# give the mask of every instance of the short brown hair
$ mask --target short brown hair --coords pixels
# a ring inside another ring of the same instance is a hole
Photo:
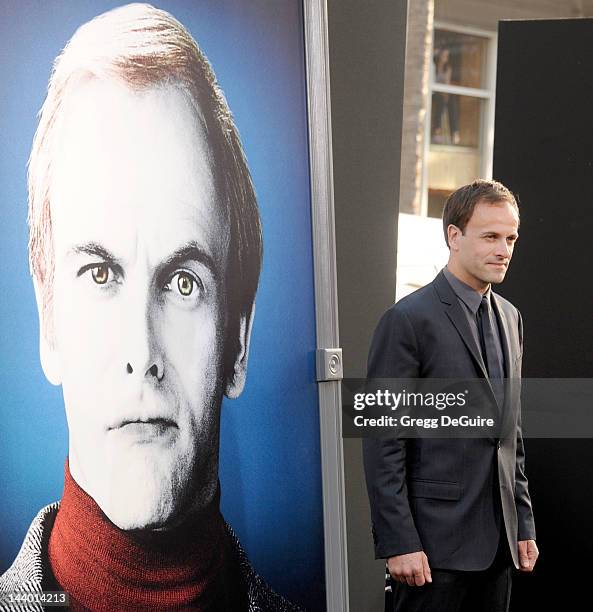
[[[443,229],[446,243],[448,247],[448,226],[452,224],[459,228],[463,234],[478,202],[483,201],[490,203],[507,202],[519,213],[518,205],[515,197],[511,191],[500,182],[492,180],[477,179],[471,183],[460,187],[449,196],[445,204],[443,212]]]

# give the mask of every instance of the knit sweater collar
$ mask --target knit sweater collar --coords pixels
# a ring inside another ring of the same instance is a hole
[[[225,533],[224,522],[219,511],[219,489],[212,504],[199,515],[178,528],[168,532],[133,533],[120,530],[107,518],[93,499],[73,480],[66,461],[64,493],[49,541],[49,561],[57,582],[70,596],[72,610],[110,611],[121,610],[183,610],[202,611],[210,608],[220,587],[218,581],[225,563]]]

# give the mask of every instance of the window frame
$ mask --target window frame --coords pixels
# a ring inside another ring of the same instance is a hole
[[[447,22],[435,21],[433,25],[429,54],[430,59],[426,105],[426,112],[424,120],[424,142],[422,162],[421,194],[420,203],[420,216],[428,217],[428,162],[431,144],[432,96],[434,92],[439,92],[467,96],[483,100],[484,105],[480,128],[480,140],[479,149],[481,178],[492,179],[494,132],[496,75],[497,43],[497,33],[469,26],[463,26]],[[434,50],[434,35],[436,30],[440,30],[479,37],[486,39],[485,83],[486,87],[478,88],[437,83],[435,79],[434,63],[432,59]],[[438,145],[444,147],[448,145]]]

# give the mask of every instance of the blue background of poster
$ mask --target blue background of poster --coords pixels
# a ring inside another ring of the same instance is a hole
[[[223,514],[236,531],[254,567],[276,590],[310,609],[325,609],[322,502],[321,495],[318,403],[314,371],[315,327],[302,6],[298,0],[203,0],[192,2],[180,0],[154,3],[173,14],[189,29],[211,62],[239,128],[257,192],[264,230],[264,263],[258,294],[246,390],[240,398],[223,404],[220,476]],[[68,439],[61,390],[46,383],[38,358],[38,319],[28,269],[26,211],[26,164],[52,61],[79,24],[121,3],[84,0],[73,2],[12,1],[0,1],[0,277],[3,281],[0,297],[0,423],[0,489],[4,501],[0,509],[0,572],[6,569],[17,553],[29,523],[40,508],[60,497]]]

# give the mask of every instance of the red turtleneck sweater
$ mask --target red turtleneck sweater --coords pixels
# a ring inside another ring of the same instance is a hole
[[[217,607],[216,600],[220,597],[221,579],[226,561],[225,556],[227,538],[223,519],[219,511],[219,493],[210,507],[182,526],[170,531],[142,533],[122,531],[107,518],[93,499],[81,489],[71,476],[66,461],[64,493],[49,541],[49,557],[51,568],[60,587],[70,594],[71,611],[112,612],[126,610],[184,610],[201,611]]]

